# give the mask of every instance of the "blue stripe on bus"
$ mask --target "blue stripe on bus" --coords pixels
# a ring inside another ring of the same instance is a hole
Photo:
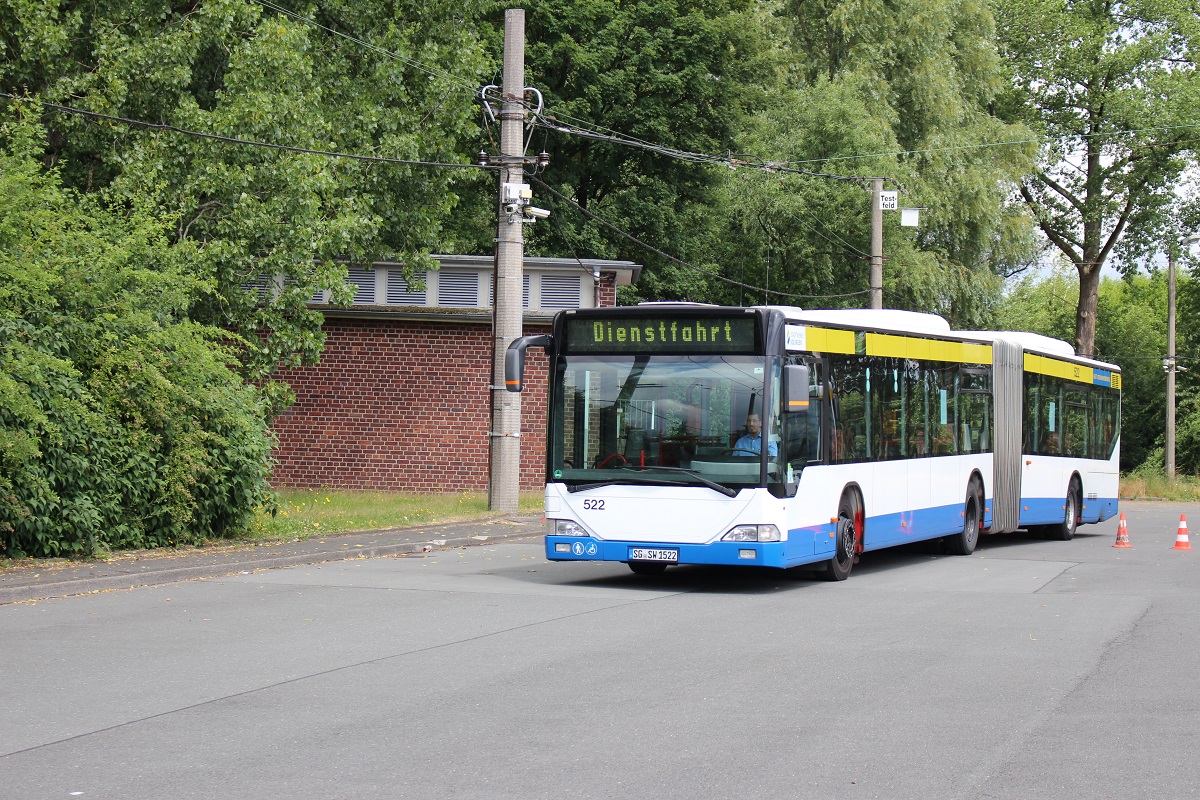
[[[1065,509],[1064,498],[1023,498],[1019,522],[1020,527],[1039,525],[1055,524],[1063,520]],[[1080,516],[1083,523],[1101,522],[1117,515],[1118,501],[1116,497],[1091,499],[1083,501],[1083,508]]]
[[[828,523],[789,530],[787,541],[770,543],[720,541],[706,544],[619,540],[604,541],[587,537],[546,536],[545,541],[546,558],[553,561],[628,561],[630,548],[672,549],[678,551],[678,564],[765,566],[779,568],[789,568],[829,560],[835,553],[835,524]],[[957,504],[871,517],[866,520],[865,552],[907,543],[938,538],[960,532],[963,527],[963,504]],[[1022,501],[1021,526],[1051,524],[1062,519],[1064,500],[1053,498],[1028,498]],[[1117,501],[1114,497],[1085,501],[1083,512],[1083,522],[1099,522],[1116,515]],[[989,499],[984,520],[985,527],[991,524],[991,503]],[[570,552],[555,552],[555,544],[566,543]],[[752,550],[755,558],[741,558],[742,552]]]
[[[785,554],[788,542],[765,543],[747,542],[716,542],[708,544],[691,544],[613,540],[608,541],[571,537],[547,536],[545,540],[546,558],[553,561],[629,561],[629,548],[669,549],[678,551],[678,564],[693,564],[764,566],[783,568],[806,562],[802,561],[790,563]],[[572,552],[555,552],[556,543],[566,543],[572,546]],[[741,558],[740,551],[754,551],[755,558]],[[592,544],[596,544],[594,556],[588,554]],[[583,548],[574,548],[576,543],[581,543]]]
[[[953,534],[963,530],[964,520],[964,506],[961,502],[950,505],[869,517],[867,521],[864,549],[871,550]],[[984,526],[990,523],[991,514],[985,512]],[[986,509],[990,512],[990,501]]]
[[[1093,369],[1093,384],[1103,386],[1107,387],[1111,386],[1111,372],[1106,370],[1097,369]]]

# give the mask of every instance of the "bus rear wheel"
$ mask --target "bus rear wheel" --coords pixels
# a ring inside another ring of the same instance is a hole
[[[1049,538],[1061,541],[1067,541],[1072,539],[1077,529],[1081,510],[1081,499],[1082,493],[1081,486],[1077,478],[1072,478],[1070,483],[1065,501],[1063,518],[1061,522],[1047,526],[1043,529]]]
[[[962,532],[946,537],[945,540],[948,551],[954,555],[969,555],[974,552],[980,536],[982,527],[984,496],[982,484],[977,477],[973,476],[968,485],[964,508],[964,526]]]
[[[834,556],[826,563],[822,575],[827,581],[843,581],[849,576],[855,563],[858,546],[861,541],[863,521],[863,509],[856,493],[849,491],[843,495],[839,505],[835,534],[836,543]]]

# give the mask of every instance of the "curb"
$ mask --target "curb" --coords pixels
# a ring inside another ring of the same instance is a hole
[[[481,545],[528,537],[531,531],[521,530],[493,535],[463,535],[437,539],[373,545],[357,545],[349,549],[331,549],[302,553],[261,556],[249,550],[245,559],[232,558],[218,563],[198,564],[157,568],[141,572],[45,581],[12,586],[0,586],[0,605],[73,596],[105,591],[133,589],[176,582],[220,577],[277,568],[381,557],[416,554]]]

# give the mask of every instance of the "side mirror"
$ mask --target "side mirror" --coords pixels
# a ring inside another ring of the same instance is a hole
[[[810,403],[809,385],[810,381],[810,368],[805,365],[786,365],[784,369],[783,382],[783,411],[788,412],[803,412],[808,411]]]
[[[505,388],[511,392],[521,392],[523,388],[523,378],[527,349],[532,346],[538,346],[548,349],[552,343],[552,336],[544,335],[525,336],[515,339],[509,346],[505,354],[504,370],[505,374]]]

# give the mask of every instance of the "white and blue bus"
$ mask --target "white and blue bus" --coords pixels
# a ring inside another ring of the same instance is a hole
[[[522,389],[527,348],[543,347],[549,358],[545,509],[549,530],[544,543],[548,559],[622,561],[638,574],[656,574],[672,564],[720,564],[818,568],[831,580],[844,580],[862,552],[923,540],[942,539],[951,553],[971,554],[981,534],[1037,529],[1056,539],[1071,539],[1079,524],[1103,521],[1117,514],[1121,377],[1117,366],[1077,356],[1068,343],[1025,332],[955,332],[940,316],[895,310],[814,310],[769,306],[742,308],[656,302],[640,306],[563,311],[555,317],[551,334],[518,338],[506,354],[506,382],[511,392]]]

